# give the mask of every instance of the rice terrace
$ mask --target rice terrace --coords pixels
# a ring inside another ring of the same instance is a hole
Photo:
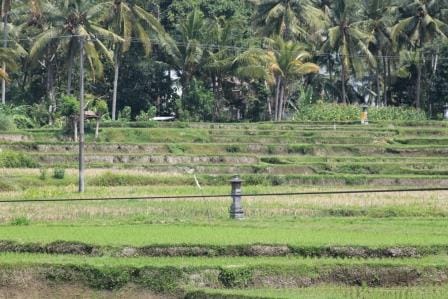
[[[214,123],[156,123],[154,128],[121,127],[104,127],[97,142],[88,133],[86,151],[86,193],[77,193],[77,158],[74,142],[59,141],[57,130],[28,130],[1,134],[1,162],[4,167],[1,176],[0,211],[1,222],[0,237],[0,293],[5,297],[24,296],[39,297],[45,294],[56,297],[66,294],[99,297],[271,298],[424,297],[443,298],[448,290],[448,229],[446,217],[448,213],[448,191],[438,191],[304,195],[299,193],[391,189],[447,188],[448,182],[447,148],[448,140],[448,123],[440,122],[359,125],[353,124],[305,123],[215,124]],[[236,220],[229,217],[231,178],[238,173],[242,180],[244,220]],[[44,202],[49,199],[116,198],[122,196],[121,200]],[[58,169],[65,169],[65,175],[58,178]],[[292,195],[254,196],[279,193]],[[145,198],[145,196],[174,198]]]

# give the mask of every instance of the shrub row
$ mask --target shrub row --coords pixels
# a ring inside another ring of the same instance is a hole
[[[0,151],[0,167],[5,168],[34,168],[39,167],[39,164],[33,159],[27,155],[23,153],[19,152],[7,151]]]
[[[318,102],[318,103],[311,105],[306,105],[295,115],[295,119],[299,121],[334,121],[338,122],[353,121],[359,121],[362,108],[357,105],[343,105],[331,103]],[[408,107],[396,107],[390,106],[388,107],[370,107],[368,110],[368,115],[369,121],[422,121],[427,120],[427,116],[423,111]]]

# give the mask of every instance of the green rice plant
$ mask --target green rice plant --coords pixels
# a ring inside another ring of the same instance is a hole
[[[399,107],[390,106],[386,107],[377,107],[369,108],[368,114],[369,120],[374,121],[417,121],[425,121],[428,119],[424,111],[409,107]]]

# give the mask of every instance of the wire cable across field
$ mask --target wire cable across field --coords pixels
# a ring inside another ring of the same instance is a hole
[[[68,202],[91,201],[110,201],[133,200],[162,200],[185,199],[205,199],[203,198],[216,199],[232,196],[230,194],[212,195],[203,195],[161,196],[120,197],[72,198],[59,198],[37,199],[7,200],[0,200],[0,203],[11,203],[56,202]],[[440,188],[427,188],[405,189],[388,189],[354,190],[328,191],[293,192],[279,193],[266,193],[242,194],[242,197],[258,197],[293,196],[316,195],[354,194],[390,193],[401,192],[425,192],[448,191],[448,187],[444,187]]]

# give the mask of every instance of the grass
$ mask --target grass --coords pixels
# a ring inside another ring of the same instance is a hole
[[[48,243],[59,240],[81,242],[102,245],[124,245],[141,246],[153,244],[193,244],[216,245],[239,245],[259,243],[264,244],[283,244],[307,246],[353,245],[377,247],[392,246],[427,246],[446,245],[448,241],[448,228],[444,219],[423,219],[413,218],[403,219],[399,218],[387,219],[352,218],[344,219],[326,217],[324,218],[286,219],[280,223],[276,221],[250,221],[239,223],[228,221],[219,221],[212,223],[196,223],[115,225],[74,224],[64,225],[36,225],[20,226],[2,225],[0,231],[0,240],[12,240],[25,243],[36,242]]]
[[[211,199],[202,198],[169,200],[135,200],[53,203],[1,204],[0,209],[0,223],[6,223],[25,214],[33,223],[50,223],[54,222],[75,223],[80,221],[84,223],[156,223],[165,222],[169,223],[184,222],[191,222],[228,219],[228,210],[231,201],[229,185],[215,186],[202,186],[202,192],[195,186],[176,185],[172,186],[151,185],[147,186],[111,186],[97,187],[89,186],[81,197],[74,182],[72,184],[41,187],[41,185],[24,189],[0,193],[0,200],[8,200],[66,198],[87,198],[127,196],[132,197],[167,195],[179,196],[186,195],[200,196],[204,194],[209,195],[224,195],[223,197]],[[406,192],[379,194],[364,194],[287,196],[243,197],[243,204],[248,221],[278,221],[282,223],[285,219],[327,217],[363,217],[374,218],[419,217],[448,217],[447,192]],[[255,185],[244,186],[243,193],[248,194],[340,190],[332,186],[272,186]],[[384,188],[384,186],[351,186],[343,188],[347,190],[372,189]],[[52,179],[42,180],[35,178],[43,185]]]
[[[64,255],[9,253],[0,253],[0,265],[40,265],[44,264],[51,265],[88,265],[98,267],[121,267],[125,266],[134,267],[166,267],[208,269],[212,268],[252,268],[256,267],[269,268],[278,267],[301,273],[313,272],[317,269],[323,269],[331,267],[344,266],[394,267],[405,266],[410,266],[421,269],[428,267],[441,268],[448,268],[448,256],[432,256],[415,259],[411,258],[392,259],[388,258],[358,259],[308,258],[294,257],[137,257],[139,258],[132,257],[120,258],[104,256],[102,257],[89,257],[69,255]]]
[[[235,290],[223,289],[219,290],[213,289],[201,289],[202,293],[206,295],[204,298],[222,298],[223,295],[231,295],[235,298],[267,298],[290,299],[303,298],[336,299],[359,298],[365,298],[378,299],[389,298],[393,299],[400,298],[416,299],[425,298],[433,299],[440,298],[445,298],[448,291],[448,287],[444,286],[434,286],[382,288],[349,287],[329,285],[325,286],[306,288],[292,289],[257,289]]]

